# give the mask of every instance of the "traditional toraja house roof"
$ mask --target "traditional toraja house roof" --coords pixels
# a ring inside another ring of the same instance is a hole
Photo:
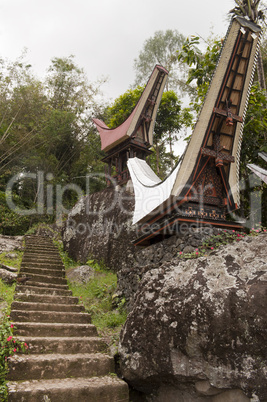
[[[103,122],[98,119],[93,120],[99,132],[101,140],[101,149],[107,153],[107,156],[102,160],[109,164],[107,173],[109,185],[109,178],[112,174],[112,168],[114,165],[116,172],[114,178],[117,184],[124,184],[129,178],[126,162],[129,157],[137,157],[141,159],[145,159],[147,155],[151,153],[149,149],[153,144],[153,131],[158,108],[162,95],[165,84],[167,79],[168,73],[162,66],[156,65],[140,98],[137,104],[128,118],[122,124],[112,130]]]
[[[250,88],[252,82],[258,50],[261,32],[260,27],[243,18],[237,17],[232,20],[228,30],[215,72],[192,135],[191,139],[179,164],[166,180],[162,182],[157,178],[146,163],[135,158],[129,159],[128,164],[135,191],[135,209],[133,223],[140,223],[139,238],[135,241],[135,245],[146,245],[178,230],[182,223],[190,224],[195,223],[235,229],[241,228],[240,223],[226,221],[226,213],[239,208],[239,159],[242,137],[242,132]]]

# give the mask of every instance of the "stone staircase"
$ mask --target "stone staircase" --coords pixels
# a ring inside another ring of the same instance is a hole
[[[9,359],[8,389],[9,393],[9,401],[40,402],[81,402],[85,401],[104,402],[119,402],[129,401],[128,386],[114,374],[114,359],[104,353],[106,346],[98,336],[95,326],[90,323],[90,315],[84,311],[84,307],[78,304],[78,298],[72,296],[65,278],[65,269],[58,252],[50,239],[38,236],[27,236],[25,240],[26,246],[21,266],[15,297],[11,309],[11,320],[16,328],[14,334],[18,339],[27,343],[29,347],[29,354],[17,354]]]

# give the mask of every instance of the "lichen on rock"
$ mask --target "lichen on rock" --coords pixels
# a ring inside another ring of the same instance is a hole
[[[255,400],[264,401],[267,394],[266,318],[267,286],[267,258],[266,254],[267,234],[261,234],[253,238],[248,236],[237,242],[223,246],[209,256],[190,260],[182,260],[178,258],[147,268],[139,283],[132,309],[122,331],[119,348],[121,359],[121,368],[124,378],[135,388],[149,395],[155,394],[155,389],[160,394],[163,386],[171,387],[170,396],[175,391],[184,392],[191,396],[191,400],[220,400],[218,396],[230,390],[237,390],[241,400]],[[215,396],[208,395],[200,391],[199,383],[203,381],[208,382]]]

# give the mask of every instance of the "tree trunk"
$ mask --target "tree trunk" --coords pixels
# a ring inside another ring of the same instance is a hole
[[[173,169],[173,152],[172,147],[171,134],[169,134],[169,145],[170,149],[171,161],[171,169]]]
[[[158,142],[156,142],[156,162],[157,172],[158,176],[160,172],[159,163],[159,149]]]

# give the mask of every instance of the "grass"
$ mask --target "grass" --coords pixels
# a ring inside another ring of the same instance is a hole
[[[8,313],[10,312],[11,303],[12,303],[14,296],[15,288],[16,284],[9,285],[4,282],[0,279],[0,304],[3,304],[2,308],[5,308]],[[1,268],[1,264],[8,266],[10,266],[18,269],[19,270],[23,254],[23,251],[14,250],[11,252],[4,252],[0,253],[0,266]],[[16,255],[16,258],[10,258],[9,255],[12,254]]]
[[[18,269],[20,268],[21,260],[22,262],[23,251],[14,250],[11,252],[4,252],[0,254],[0,264],[5,264],[3,265],[11,266]],[[13,258],[7,257],[12,254],[16,255],[16,258]]]
[[[4,308],[6,309],[8,313],[10,313],[10,309],[12,301],[13,301],[15,289],[16,284],[14,282],[12,285],[8,285],[5,283],[0,279],[0,304],[4,303]],[[0,321],[1,323],[1,318]]]
[[[94,277],[88,283],[78,283],[68,281],[69,287],[73,294],[75,296],[79,298],[79,302],[84,305],[85,309],[91,316],[92,322],[96,327],[100,336],[103,337],[108,346],[113,346],[116,348],[118,343],[120,330],[127,317],[127,313],[125,307],[125,299],[119,300],[116,294],[117,282],[117,275],[105,267],[103,263],[98,263],[93,260],[89,260],[85,263],[95,269]],[[80,266],[81,264],[71,259],[63,249],[62,241],[54,241],[54,244],[58,247],[61,258],[67,272],[76,267]]]
[[[107,269],[90,260],[86,263],[95,269],[94,277],[89,282],[82,284],[73,282],[69,282],[69,286],[74,296],[79,298],[80,303],[84,305],[85,309],[91,316],[92,322],[97,328],[98,332],[104,339],[108,345],[117,347],[117,345],[121,328],[127,317],[127,313],[124,305],[126,301],[123,299],[119,301],[116,295],[117,279],[117,275]]]

